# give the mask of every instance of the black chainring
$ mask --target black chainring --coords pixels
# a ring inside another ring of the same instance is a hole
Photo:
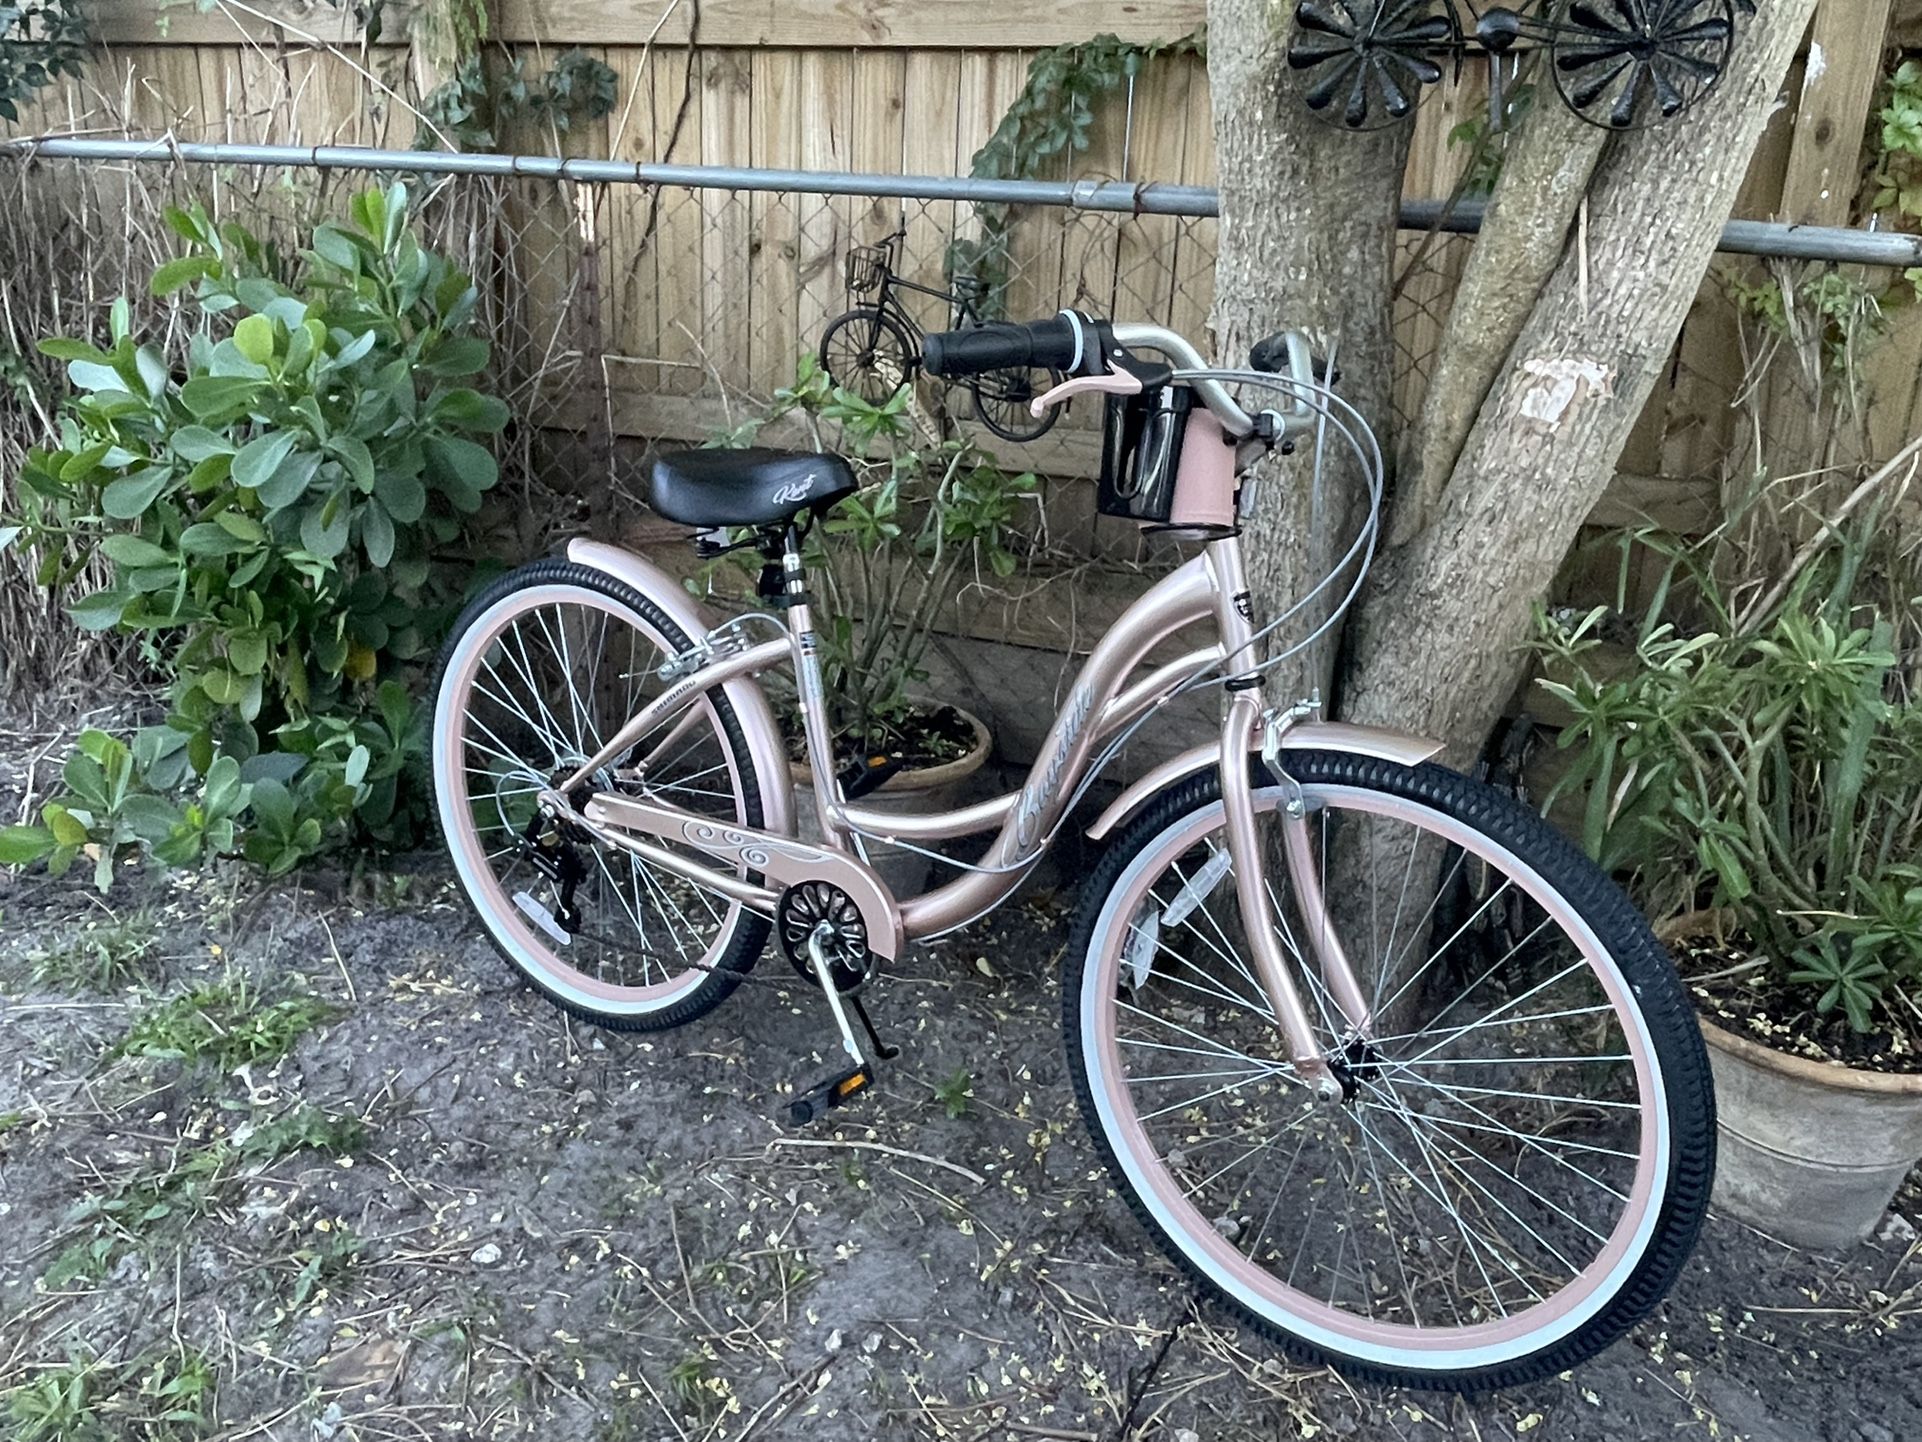
[[[803,979],[818,986],[819,982],[807,947],[817,926],[826,921],[834,935],[824,942],[831,977],[837,990],[845,995],[858,991],[873,972],[873,957],[867,945],[867,929],[858,907],[843,889],[821,880],[802,881],[784,891],[776,907],[776,930],[785,955]]]

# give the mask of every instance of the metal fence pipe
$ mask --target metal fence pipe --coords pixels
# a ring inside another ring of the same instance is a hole
[[[347,146],[299,146],[181,142],[171,138],[121,139],[59,136],[0,142],[0,156],[274,166],[573,180],[578,182],[1044,206],[1115,213],[1205,218],[1219,216],[1219,192],[1211,187],[1108,181],[1064,182],[664,164],[522,155],[476,154]],[[1806,226],[1733,219],[1725,225],[1717,249],[1729,253],[1899,268],[1922,267],[1922,236],[1851,228]],[[1480,230],[1485,206],[1478,201],[1403,200],[1398,220],[1402,229],[1472,234]]]

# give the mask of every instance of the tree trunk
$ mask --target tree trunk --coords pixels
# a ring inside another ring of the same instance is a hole
[[[1308,331],[1323,352],[1335,349],[1345,396],[1378,429],[1388,423],[1394,356],[1389,297],[1396,214],[1409,130],[1406,124],[1357,135],[1323,123],[1307,110],[1284,56],[1293,7],[1268,0],[1210,0],[1208,62],[1218,156],[1221,220],[1214,309],[1215,353],[1225,364],[1244,365],[1251,344],[1283,327]],[[1311,457],[1276,460],[1263,468],[1247,533],[1251,588],[1258,598],[1287,605],[1310,590],[1349,542],[1360,489],[1359,473],[1337,445],[1330,445],[1321,487],[1311,488]],[[1332,645],[1275,672],[1272,695],[1301,696],[1331,675]],[[1274,637],[1275,649],[1305,635],[1320,620],[1302,617]]]
[[[1587,123],[1555,99],[1545,82],[1543,101],[1532,108],[1507,146],[1501,177],[1454,294],[1418,416],[1400,448],[1390,540],[1400,546],[1429,526],[1480,408],[1560,258],[1608,132]]]
[[[1687,115],[1657,128],[1616,138],[1598,166],[1589,201],[1586,252],[1570,246],[1550,278],[1482,406],[1429,525],[1385,556],[1349,629],[1343,711],[1350,720],[1398,724],[1445,740],[1456,763],[1473,758],[1519,679],[1531,606],[1543,596],[1586,516],[1598,501],[1686,317],[1815,0],[1775,0],[1746,21],[1719,91]]]

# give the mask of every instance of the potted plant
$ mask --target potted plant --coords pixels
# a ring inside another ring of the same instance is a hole
[[[834,749],[848,776],[884,763],[894,769],[860,804],[872,810],[928,813],[953,807],[991,755],[992,738],[984,721],[950,699],[927,695],[926,660],[944,607],[974,587],[1011,576],[1018,565],[1020,509],[1037,491],[1033,473],[1009,473],[964,437],[939,433],[905,386],[878,406],[832,383],[813,356],[804,356],[793,383],[777,392],[770,409],[716,440],[717,445],[751,445],[772,422],[804,433],[810,447],[846,455],[862,484],[809,533],[804,544]],[[920,852],[870,844],[868,854],[898,894],[923,890],[933,862]],[[802,826],[818,828],[799,725],[789,697],[787,729]],[[745,552],[732,552],[709,564],[706,585],[736,591],[719,576],[732,571],[743,599],[752,597]]]
[[[1714,1069],[1721,1125],[1717,1204],[1783,1240],[1814,1247],[1846,1244],[1869,1233],[1922,1151],[1922,774],[1922,556],[1903,536],[1901,496],[1879,490],[1899,468],[1883,468],[1839,507],[1787,525],[1759,524],[1750,506],[1707,542],[1688,545],[1646,532],[1636,538],[1668,551],[1670,561],[1639,621],[1617,609],[1543,618],[1539,641],[1552,691],[1574,714],[1560,738],[1572,761],[1549,800],[1582,795],[1582,842],[1603,865],[1622,874],[1665,936],[1696,998]]]

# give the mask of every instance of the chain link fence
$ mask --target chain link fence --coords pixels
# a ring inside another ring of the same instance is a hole
[[[848,252],[900,232],[898,276],[926,290],[897,293],[909,319],[926,330],[954,323],[948,290],[976,275],[991,311],[1026,319],[1065,307],[1162,323],[1206,341],[1218,230],[1210,191],[1120,184],[984,187],[961,181],[625,166],[626,184],[578,162],[514,158],[510,174],[476,173],[502,156],[422,157],[406,180],[420,237],[475,277],[481,299],[476,327],[495,347],[489,382],[520,421],[503,440],[503,485],[491,510],[490,548],[506,561],[541,553],[588,526],[634,545],[667,539],[640,506],[638,478],[653,445],[707,443],[762,415],[834,318],[870,297],[849,293]],[[151,147],[148,159],[62,154],[52,145],[0,159],[0,366],[0,486],[10,486],[26,447],[51,434],[63,378],[34,348],[51,334],[104,339],[111,301],[131,297],[135,330],[177,349],[190,316],[149,289],[152,272],[183,249],[164,219],[168,207],[198,203],[291,253],[318,220],[344,214],[355,192],[394,180],[399,159],[371,168],[343,149],[294,164],[242,145],[182,158],[192,147]],[[1130,525],[1096,517],[1089,483],[1099,452],[1097,408],[1077,407],[1039,444],[1015,447],[975,428],[967,398],[924,382],[918,403],[973,434],[992,454],[1043,476],[1025,569],[1006,581],[969,588],[945,623],[960,642],[1009,642],[1070,654],[1089,643],[1165,557]],[[1742,436],[1735,420],[1747,370],[1732,320],[1706,310],[1691,327],[1622,464],[1664,497],[1692,478],[1710,491]],[[1414,416],[1471,239],[1449,231],[1465,217],[1451,212],[1397,242],[1395,425]],[[0,554],[0,623],[11,640],[0,673],[30,679],[98,673],[117,641],[73,636],[16,554]]]

